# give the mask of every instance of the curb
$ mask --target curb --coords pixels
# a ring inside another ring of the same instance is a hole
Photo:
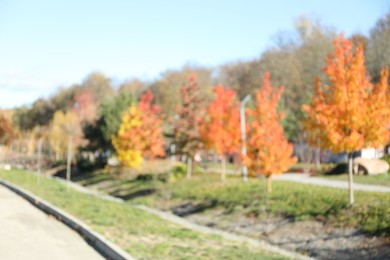
[[[244,236],[235,234],[225,231],[197,224],[189,221],[181,217],[175,215],[171,213],[152,208],[142,205],[125,204],[129,205],[128,206],[136,208],[141,210],[146,211],[172,223],[174,223],[188,229],[207,234],[217,235],[222,237],[225,239],[241,242],[245,242],[253,246],[258,247],[270,252],[277,253],[284,256],[295,259],[304,260],[311,260],[316,259],[302,254],[296,252],[287,250],[270,244],[264,241],[253,239],[249,237]],[[79,184],[72,182],[68,183],[72,188],[81,192],[107,200],[112,201],[119,203],[126,203],[123,199],[118,198],[108,195],[102,194],[97,191],[89,189]],[[51,177],[58,181],[66,184],[66,181],[60,178],[56,177]]]
[[[93,231],[86,225],[79,220],[44,200],[16,185],[0,179],[0,184],[4,186],[17,194],[25,199],[33,205],[47,214],[53,216],[60,221],[81,235],[87,242],[89,244],[104,257],[108,259],[119,260],[131,260],[136,259],[123,250],[100,235]]]

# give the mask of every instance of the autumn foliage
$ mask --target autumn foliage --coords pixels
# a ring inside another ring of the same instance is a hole
[[[315,94],[310,104],[302,108],[307,113],[307,117],[304,121],[304,128],[310,133],[308,141],[311,145],[332,150],[334,152],[347,152],[349,156],[349,188],[350,204],[354,202],[352,183],[352,153],[366,147],[377,147],[386,144],[389,140],[390,112],[389,99],[390,91],[388,84],[388,70],[384,69],[381,74],[380,80],[375,86],[371,83],[366,72],[363,48],[359,46],[355,48],[351,41],[345,39],[341,36],[333,42],[335,49],[333,54],[328,56],[324,70],[326,75],[329,80],[329,85],[321,86],[320,80],[316,81],[315,90]]]
[[[11,121],[5,114],[3,111],[0,111],[0,145],[2,145],[6,144],[10,142],[14,136],[14,130]]]
[[[226,88],[221,84],[214,88],[215,98],[207,108],[207,119],[201,124],[201,134],[207,148],[215,149],[217,153],[223,157],[222,179],[225,179],[225,170],[224,166],[226,155],[228,154],[237,152],[240,146],[240,125],[239,104],[236,99],[236,94],[234,90],[230,88]]]
[[[176,113],[172,121],[172,130],[173,144],[175,145],[177,154],[186,155],[188,159],[187,176],[191,177],[192,160],[196,152],[203,147],[203,144],[200,132],[200,125],[204,116],[204,99],[201,94],[200,89],[196,81],[196,75],[191,75],[188,79],[187,84],[183,85],[180,92],[181,104],[176,109]]]
[[[158,115],[159,111],[159,108],[151,103],[154,98],[150,90],[142,96],[138,106],[132,105],[129,108],[122,116],[122,122],[117,135],[113,137],[112,142],[117,154],[117,158],[123,165],[136,168],[140,166],[144,158],[148,159],[152,159],[158,156],[164,156],[165,154],[161,129],[162,129],[162,122]]]
[[[112,142],[116,152],[116,156],[119,161],[125,166],[134,167],[139,167],[143,160],[141,155],[142,147],[141,139],[142,133],[142,124],[140,112],[138,108],[134,105],[131,105],[127,111],[123,114],[122,118],[122,122],[117,135],[113,137]]]
[[[73,111],[67,111],[65,114],[61,111],[56,111],[53,117],[49,133],[49,139],[52,149],[56,155],[57,159],[64,155],[67,149],[69,140],[70,137],[72,140],[72,153],[74,154],[77,150],[77,148],[85,144],[86,140],[83,138],[83,134],[79,116]]]
[[[268,190],[271,191],[270,183],[272,175],[276,174],[280,174],[285,171],[296,162],[296,158],[292,156],[293,152],[293,148],[284,135],[283,129],[281,123],[283,117],[282,113],[278,112],[278,103],[284,87],[279,87],[275,92],[270,83],[270,74],[265,72],[263,86],[256,92],[256,99],[257,103],[253,109],[248,109],[248,115],[250,119],[250,127],[248,135],[248,150],[244,162],[248,168],[251,175],[263,175],[269,180],[268,185]]]
[[[308,141],[313,145],[332,150],[334,152],[353,152],[361,149],[365,147],[376,147],[386,144],[389,140],[389,132],[388,128],[390,124],[389,87],[387,83],[388,73],[387,69],[383,69],[379,83],[375,85],[371,84],[364,65],[364,54],[361,46],[354,48],[351,41],[345,39],[341,37],[334,41],[335,49],[334,53],[326,59],[326,65],[324,71],[329,80],[329,85],[321,86],[320,80],[317,80],[315,86],[315,94],[310,104],[302,107],[307,114],[307,119],[303,121],[305,128],[311,135]]]
[[[84,89],[75,94],[74,101],[75,102],[74,109],[75,112],[78,116],[82,122],[86,122],[90,123],[96,120],[97,114],[97,105],[94,100],[94,98],[90,90],[86,89]]]
[[[140,99],[138,106],[141,116],[143,131],[141,136],[143,145],[142,149],[142,153],[143,157],[147,159],[151,159],[155,158],[159,156],[161,157],[165,155],[163,134],[162,133],[162,125],[163,123],[159,114],[161,109],[156,105],[152,104],[153,98],[152,92],[149,89]]]

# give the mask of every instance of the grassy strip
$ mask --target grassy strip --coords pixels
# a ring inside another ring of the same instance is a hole
[[[385,174],[373,175],[362,176],[356,175],[352,176],[355,183],[365,184],[376,185],[381,185],[390,187],[390,174],[386,173]],[[348,181],[348,175],[349,174],[345,173],[344,174],[336,175],[321,175],[318,177],[325,178],[335,180]]]
[[[36,177],[24,171],[0,171],[0,177],[24,188],[75,216],[100,233],[121,247],[132,255],[139,259],[284,259],[286,258],[243,244],[224,240],[217,236],[206,235],[182,228],[177,225],[165,221],[149,213],[121,204],[104,200],[72,190],[68,192],[63,184],[47,178],[41,178],[38,185],[36,181]]]
[[[390,236],[390,194],[355,191],[356,204],[350,208],[347,190],[343,190],[289,182],[285,181],[274,181],[272,194],[265,193],[265,181],[260,179],[251,179],[249,183],[243,183],[239,176],[229,176],[226,182],[222,183],[218,175],[211,175],[199,174],[190,180],[182,179],[172,182],[165,182],[152,178],[144,178],[129,180],[120,180],[97,172],[79,181],[83,184],[129,201],[155,206],[160,206],[166,203],[172,205],[187,201],[205,205],[205,209],[212,207],[223,207],[227,214],[234,213],[260,218],[266,217],[270,214],[276,216],[282,216],[299,220],[314,218],[339,226],[357,227],[370,234]],[[100,182],[95,181],[100,178],[105,178]]]

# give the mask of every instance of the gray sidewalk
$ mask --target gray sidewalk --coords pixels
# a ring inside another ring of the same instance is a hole
[[[105,259],[91,247],[74,231],[55,219],[45,214],[25,200],[11,191],[0,185],[0,259],[97,259]]]
[[[274,180],[281,180],[297,182],[307,184],[322,186],[343,189],[348,189],[348,181],[331,180],[318,177],[310,177],[309,174],[304,174],[284,173],[286,174],[278,175],[273,177]],[[381,192],[385,193],[390,192],[390,187],[377,185],[373,185],[353,183],[353,189],[355,190],[373,192]]]

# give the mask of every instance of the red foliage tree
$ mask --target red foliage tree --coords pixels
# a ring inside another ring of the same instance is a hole
[[[81,90],[75,94],[74,101],[75,102],[74,109],[80,120],[83,122],[91,123],[92,122],[96,119],[97,115],[97,106],[95,100],[94,102],[94,97],[89,89],[83,89]]]
[[[182,86],[180,94],[181,100],[181,105],[178,106],[172,122],[173,127],[172,140],[175,147],[177,155],[178,154],[186,155],[187,159],[187,177],[191,177],[192,169],[192,162],[195,154],[203,145],[202,139],[200,133],[200,124],[204,116],[204,99],[201,95],[200,90],[196,81],[196,75],[191,75],[188,80],[187,84]]]

